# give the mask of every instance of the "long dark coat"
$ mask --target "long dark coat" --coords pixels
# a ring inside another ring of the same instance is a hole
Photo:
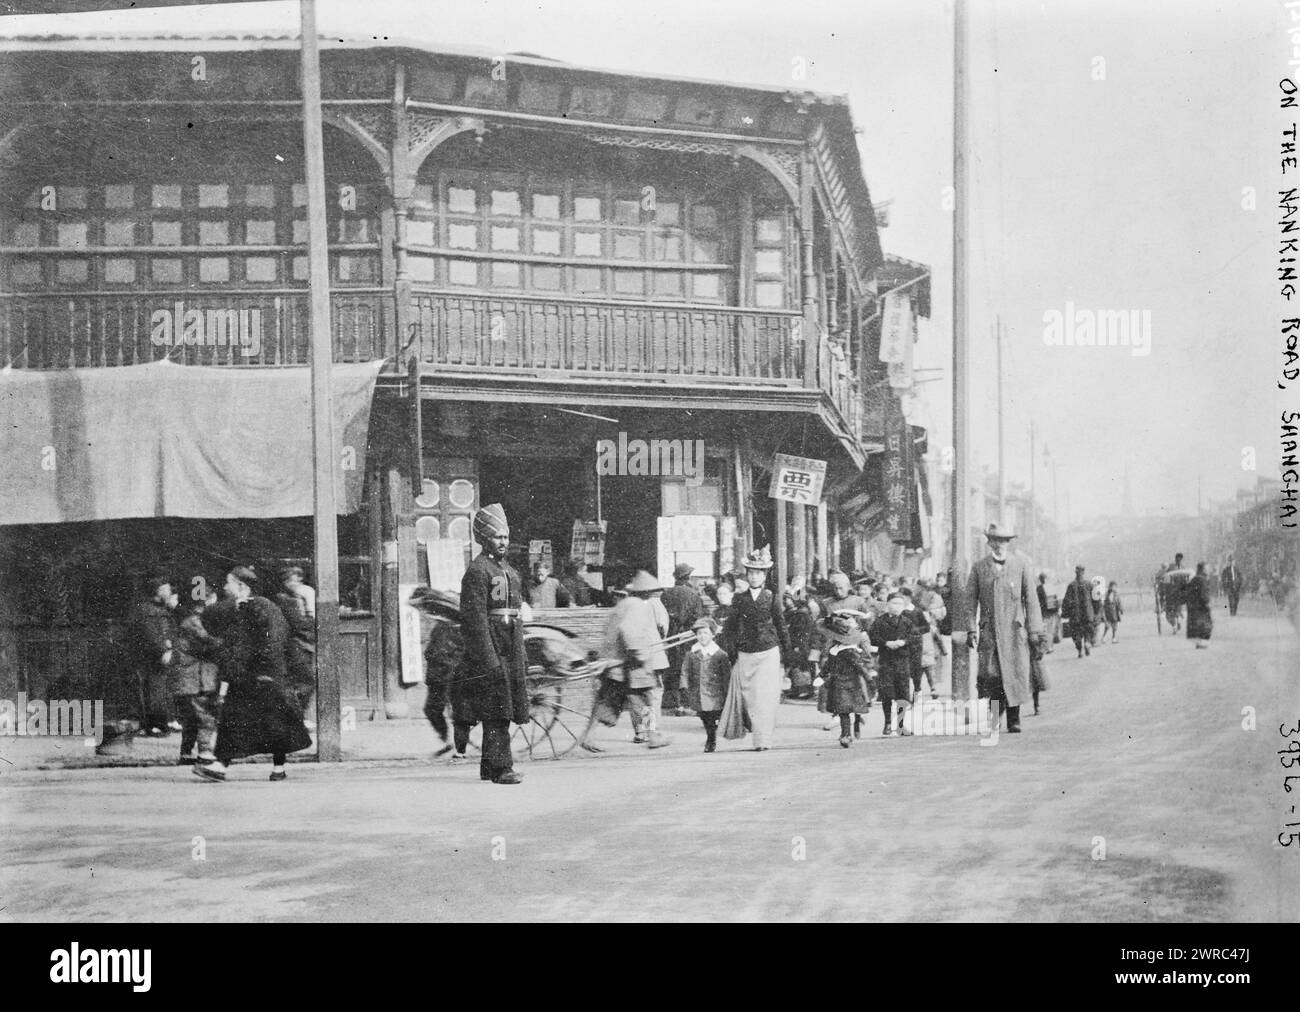
[[[1187,607],[1187,637],[1191,639],[1203,639],[1208,640],[1211,636],[1213,625],[1210,597],[1205,577],[1198,576],[1193,578],[1187,583],[1183,593],[1183,600]]]
[[[822,711],[831,714],[860,713],[866,711],[871,703],[867,680],[869,673],[867,656],[857,647],[837,648],[833,646],[823,669],[825,684],[825,702]]]
[[[468,566],[462,580],[460,597],[461,631],[464,642],[464,656],[453,689],[457,719],[467,723],[485,720],[510,721],[522,725],[529,720],[529,700],[526,683],[526,658],[523,624],[517,612],[523,601],[522,584],[518,573],[507,562],[493,559],[482,551]],[[493,609],[514,609],[516,614],[508,619],[488,614]]]
[[[1091,584],[1080,578],[1075,580],[1067,587],[1062,605],[1062,617],[1069,621],[1071,635],[1082,630],[1085,634],[1094,626],[1096,619],[1095,605],[1091,597]]]
[[[873,620],[869,635],[871,643],[877,647],[878,689],[881,700],[910,700],[912,695],[911,662],[913,643],[920,642],[920,630],[906,612],[897,616],[887,612]],[[885,644],[898,640],[906,641],[903,647],[892,649]]]
[[[968,587],[968,618],[972,624],[978,619],[979,680],[991,680],[999,670],[1008,708],[1031,702],[1029,639],[1043,636],[1043,624],[1037,596],[1027,559],[1010,551],[1001,567],[989,555],[974,565]]]
[[[311,738],[303,723],[298,704],[289,687],[286,656],[289,628],[277,604],[255,595],[236,607],[232,602],[221,602],[204,612],[205,624],[222,637],[221,680],[230,685],[221,709],[215,751],[222,760],[269,753],[291,753],[310,747]]]

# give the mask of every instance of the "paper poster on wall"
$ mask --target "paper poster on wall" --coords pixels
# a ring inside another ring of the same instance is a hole
[[[678,515],[670,518],[672,546],[674,552],[711,553],[717,550],[717,518],[711,515]]]
[[[438,539],[426,543],[426,553],[430,578],[430,586],[443,591],[459,592],[461,583],[466,567],[466,555],[464,543],[451,539]]]
[[[423,646],[419,611],[408,602],[417,585],[412,583],[399,584],[399,613],[400,683],[405,686],[417,685],[423,681]]]
[[[657,560],[658,578],[662,586],[672,586],[672,572],[675,565],[673,551],[673,530],[671,517],[658,517],[657,522]]]

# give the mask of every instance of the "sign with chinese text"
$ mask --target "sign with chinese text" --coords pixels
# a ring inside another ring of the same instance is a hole
[[[777,453],[774,460],[772,479],[769,489],[769,497],[807,505],[817,505],[821,500],[827,465],[825,461],[782,454]]]
[[[882,321],[879,360],[886,363],[901,363],[911,358],[914,330],[914,322],[912,314],[910,297],[906,294],[890,294],[885,297],[884,312]]]
[[[882,466],[882,482],[885,500],[885,529],[892,541],[898,544],[910,544],[914,535],[912,519],[914,511],[915,480],[912,456],[912,432],[895,400],[889,397],[886,402],[885,451]]]
[[[408,602],[417,584],[401,583],[399,587],[399,613],[400,679],[402,685],[409,686],[420,684],[424,677],[423,648],[420,617],[419,611]]]

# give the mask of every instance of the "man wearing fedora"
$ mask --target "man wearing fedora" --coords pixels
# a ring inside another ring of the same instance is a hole
[[[511,536],[503,507],[496,502],[478,510],[473,519],[473,534],[483,550],[467,567],[461,583],[460,606],[464,652],[456,687],[458,698],[465,700],[465,713],[457,712],[456,718],[463,723],[481,722],[483,727],[480,777],[498,784],[520,784],[522,777],[513,768],[509,723],[524,724],[530,720],[523,624],[520,611],[523,602],[521,578],[505,560]]]
[[[1020,733],[1020,707],[1031,700],[1031,639],[1035,649],[1042,649],[1043,631],[1042,617],[1028,559],[1010,550],[1010,542],[1017,536],[1007,524],[990,523],[985,531],[990,553],[974,565],[967,591],[970,635],[978,650],[977,691],[979,698],[987,698],[1006,710],[1008,733]]]
[[[692,630],[696,621],[705,615],[703,601],[691,582],[693,567],[685,563],[678,563],[673,572],[674,586],[664,591],[660,600],[669,617],[668,636],[673,636]],[[683,697],[688,693],[682,674],[684,664],[689,646],[674,646],[668,652],[669,666],[664,676],[663,705],[664,710],[675,716],[694,716],[696,712],[687,707]]]

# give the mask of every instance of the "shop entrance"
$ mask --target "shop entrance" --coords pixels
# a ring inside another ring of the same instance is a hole
[[[479,502],[483,504],[500,502],[505,510],[511,530],[512,551],[520,554],[511,560],[524,576],[528,568],[527,550],[529,541],[541,540],[550,541],[556,565],[569,556],[574,520],[589,519],[587,514],[594,511],[594,504],[587,503],[581,478],[583,463],[580,459],[485,457],[479,460],[480,476]]]

